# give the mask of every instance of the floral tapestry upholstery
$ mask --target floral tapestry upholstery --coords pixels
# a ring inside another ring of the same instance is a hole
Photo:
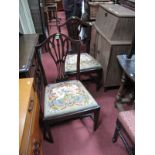
[[[70,81],[62,82],[54,84],[50,84],[46,86],[45,91],[45,100],[44,105],[45,103],[44,115],[45,119],[51,117],[51,118],[53,117],[71,113],[74,112],[81,111],[79,110],[84,110],[89,108],[98,107],[98,105],[96,102],[86,89],[79,80],[70,80]]]
[[[118,118],[121,123],[125,129],[126,131],[129,135],[132,141],[135,142],[135,110],[131,110],[129,111],[125,111],[119,112]]]
[[[92,69],[101,68],[101,64],[98,62],[91,56],[87,53],[81,53],[80,56],[80,69],[81,71],[87,69]],[[70,54],[68,55],[67,55],[65,63],[65,70],[66,74],[68,72],[76,72],[77,68],[76,69],[77,65],[76,66],[77,62],[77,54]]]

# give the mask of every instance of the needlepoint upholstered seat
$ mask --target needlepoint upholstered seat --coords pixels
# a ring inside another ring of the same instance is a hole
[[[80,70],[81,72],[86,70],[91,69],[89,70],[96,68],[96,69],[99,68],[100,70],[101,66],[92,56],[91,56],[87,53],[81,53],[80,56]],[[68,74],[74,72],[76,72],[77,60],[77,54],[69,54],[68,56],[67,54],[65,65],[65,72]]]
[[[112,141],[115,142],[117,141],[118,135],[119,135],[123,142],[129,155],[134,155],[135,153],[135,145],[134,147],[135,143],[135,110],[130,110],[128,111],[123,111],[119,112],[116,124],[116,127],[114,135]],[[129,142],[130,139],[131,145],[132,143],[132,147],[130,147],[128,142]],[[128,141],[127,142],[126,138],[128,137],[129,139]],[[124,136],[125,133],[127,136]]]
[[[123,126],[126,131],[129,135],[129,136],[134,143],[135,141],[135,111],[134,110],[130,110],[128,111],[123,111],[119,113],[118,118],[118,119]]]
[[[76,80],[72,80],[70,81],[62,82],[54,84],[50,84],[46,86],[45,91],[45,95],[44,108],[45,106],[44,113],[44,117],[45,119],[57,117],[61,115],[68,114],[73,114],[71,113],[82,111],[96,107],[98,107],[98,105],[96,102],[85,88],[80,81]]]

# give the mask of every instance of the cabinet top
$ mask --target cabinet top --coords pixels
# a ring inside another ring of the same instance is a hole
[[[125,73],[129,78],[131,81],[135,82],[135,54],[134,56],[133,54],[131,58],[127,58],[127,55],[117,55],[117,58],[119,63],[121,67]]]
[[[135,17],[135,12],[129,9],[117,4],[103,4],[99,6],[103,7],[102,8],[116,16],[121,17]]]
[[[26,118],[26,116],[29,104],[29,100],[31,92],[31,90],[33,83],[33,78],[25,78],[23,79],[19,79],[19,147],[21,144],[22,136],[23,134],[24,126]]]

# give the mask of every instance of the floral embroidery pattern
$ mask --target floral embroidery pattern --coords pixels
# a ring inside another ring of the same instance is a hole
[[[86,90],[79,81],[75,80],[72,80],[72,81],[63,82],[55,84],[49,85],[46,87],[45,102],[45,111],[46,115],[54,115],[58,113],[73,111],[78,109],[87,107],[96,106],[97,104],[95,101]]]
[[[94,68],[98,68],[98,67],[100,68],[101,67],[100,63],[99,63],[92,57],[88,54],[86,53],[81,53],[80,58],[80,70]],[[77,58],[77,54],[69,54],[71,55],[67,55],[65,65],[65,72],[71,72],[76,71]]]

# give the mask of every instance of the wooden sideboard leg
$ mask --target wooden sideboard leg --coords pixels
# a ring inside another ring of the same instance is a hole
[[[125,83],[126,79],[125,74],[124,72],[122,75],[121,83],[120,87],[116,96],[115,105],[116,108],[118,106],[116,105],[122,102],[120,102],[122,97]]]

